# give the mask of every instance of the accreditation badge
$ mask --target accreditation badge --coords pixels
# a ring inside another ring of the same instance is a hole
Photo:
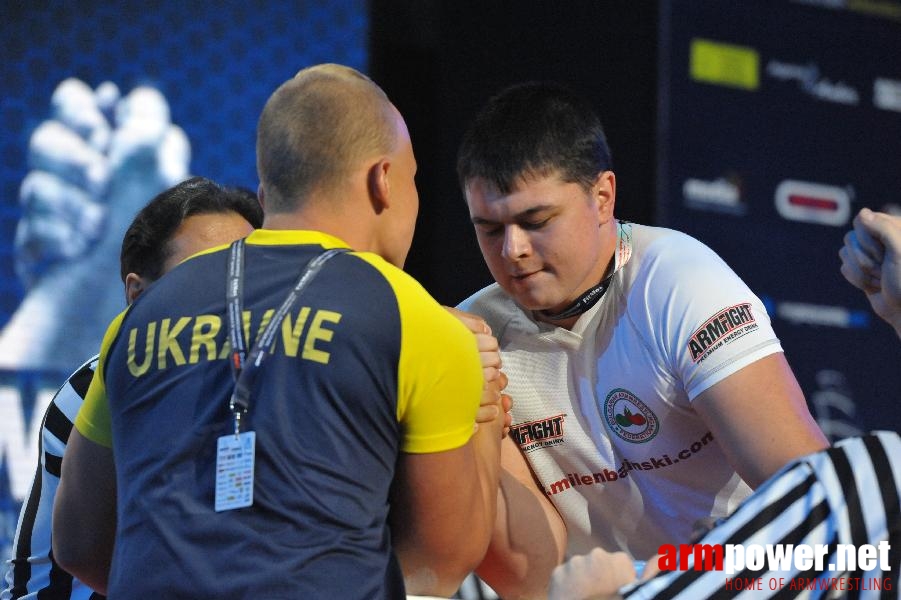
[[[255,431],[250,431],[237,434],[229,434],[218,438],[217,447],[215,490],[215,511],[218,512],[247,507],[253,505],[253,496],[255,449]]]

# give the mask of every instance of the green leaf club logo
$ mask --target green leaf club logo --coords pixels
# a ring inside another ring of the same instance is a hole
[[[659,421],[655,414],[636,396],[628,390],[621,388],[616,388],[611,391],[605,399],[603,408],[606,424],[611,431],[621,438],[632,443],[644,443],[654,438],[659,431]]]

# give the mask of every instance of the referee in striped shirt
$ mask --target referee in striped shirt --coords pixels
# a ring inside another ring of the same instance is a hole
[[[734,573],[713,568],[707,561],[695,568],[696,550],[680,558],[686,562],[652,576],[659,565],[651,563],[643,580],[637,583],[633,561],[624,553],[608,553],[598,548],[588,554],[574,557],[554,570],[550,587],[550,600],[576,600],[592,598],[665,599],[689,600],[738,597],[761,598],[870,598],[883,600],[901,598],[901,437],[897,432],[880,431],[839,441],[831,448],[801,458],[785,466],[742,503],[734,513],[715,526],[695,545],[721,548],[750,546],[796,548],[801,545],[824,550],[820,564],[792,560],[775,566],[764,561],[761,569],[744,568]],[[840,251],[841,272],[849,282],[865,292],[873,310],[901,335],[901,217],[864,209],[857,215]],[[879,550],[878,559],[866,570],[841,556],[847,547],[858,549],[867,545]]]

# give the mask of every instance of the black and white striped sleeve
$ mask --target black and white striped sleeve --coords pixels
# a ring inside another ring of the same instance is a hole
[[[0,595],[0,600],[27,598],[50,598],[70,600],[95,599],[102,598],[59,567],[53,559],[51,551],[51,522],[53,503],[60,477],[62,460],[75,417],[83,401],[97,365],[96,355],[78,368],[59,389],[47,407],[43,418],[39,441],[40,459],[30,490],[22,505],[13,545],[14,554],[6,575],[6,587]]]
[[[765,589],[752,591],[755,598],[791,598],[802,596],[818,597],[828,595],[829,583],[849,586],[847,597],[898,599],[898,577],[901,570],[901,439],[896,432],[875,432],[868,435],[842,440],[833,447],[795,461],[776,474],[742,503],[735,512],[712,529],[698,544],[743,546],[806,545],[824,548],[825,556],[819,568],[800,571],[793,561],[780,568],[746,569],[731,574],[715,570],[694,570],[694,556],[688,558],[688,569],[667,571],[638,586],[622,591],[627,599],[673,599],[725,598],[740,595],[742,591],[727,584],[728,578],[750,580],[760,578],[767,583]],[[838,556],[840,544],[858,546],[888,544],[888,570],[863,571],[859,567],[843,568],[843,558]],[[774,579],[779,582],[774,590],[768,589]]]

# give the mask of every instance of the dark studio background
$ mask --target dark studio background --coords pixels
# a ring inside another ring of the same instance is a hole
[[[373,0],[371,4],[371,76],[382,85],[407,119],[419,164],[420,218],[407,267],[442,303],[455,304],[491,281],[480,255],[454,170],[457,147],[464,130],[481,104],[505,86],[527,80],[560,81],[594,100],[608,136],[617,175],[619,216],[650,224],[654,217],[657,26],[658,10],[654,2],[512,2]]]

